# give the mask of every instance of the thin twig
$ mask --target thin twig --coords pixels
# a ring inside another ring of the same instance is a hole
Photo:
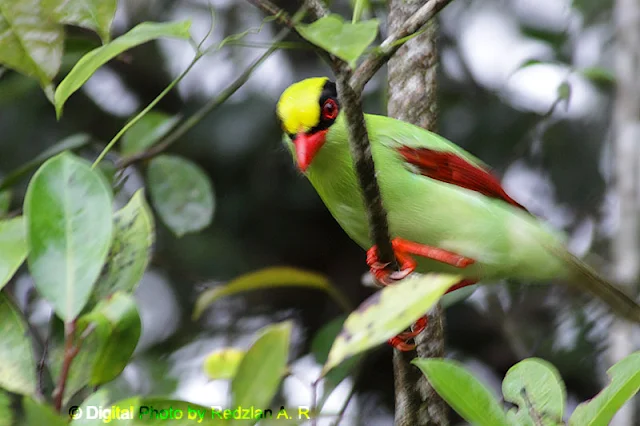
[[[121,160],[117,166],[119,169],[123,169],[133,164],[153,158],[166,150],[197,124],[205,117],[231,97],[236,91],[242,87],[260,65],[279,48],[276,44],[283,40],[290,32],[290,28],[285,28],[275,37],[274,42],[271,47],[252,64],[234,81],[224,90],[217,96],[211,99],[196,112],[173,131],[161,142],[149,149],[140,153],[130,156]],[[292,22],[298,22],[304,14],[304,10],[301,10],[292,18]]]

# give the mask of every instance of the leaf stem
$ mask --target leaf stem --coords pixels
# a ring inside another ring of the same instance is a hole
[[[65,339],[63,361],[62,367],[58,381],[53,393],[54,405],[56,410],[60,411],[62,408],[64,398],[63,398],[70,369],[72,363],[79,351],[79,345],[75,345],[76,320],[74,320],[65,323]]]

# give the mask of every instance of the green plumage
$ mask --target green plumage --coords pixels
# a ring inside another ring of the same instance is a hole
[[[435,150],[451,152],[477,166],[487,169],[483,163],[459,147],[439,136],[413,125],[384,116],[366,115],[367,128],[384,206],[387,211],[391,236],[445,249],[475,260],[475,264],[463,269],[457,269],[432,260],[416,257],[419,272],[438,271],[462,274],[469,278],[482,279],[512,278],[535,281],[562,279],[580,286],[602,299],[621,315],[640,322],[640,307],[618,290],[600,278],[581,262],[570,255],[564,247],[564,236],[550,229],[529,213],[498,198],[491,198],[480,193],[421,175],[396,151],[400,146],[425,147]],[[334,217],[351,238],[366,250],[372,246],[362,198],[351,159],[344,117],[340,114],[327,133],[326,141],[314,158],[306,173],[308,178]],[[285,136],[285,142],[295,158],[295,149],[290,139]]]

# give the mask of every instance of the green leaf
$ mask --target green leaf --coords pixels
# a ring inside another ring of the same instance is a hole
[[[336,14],[331,14],[320,19],[310,24],[297,24],[296,28],[300,35],[308,41],[320,47],[347,62],[353,68],[359,58],[370,44],[375,40],[378,30],[378,21],[374,19],[356,23],[345,23],[342,17]]]
[[[562,424],[566,397],[566,390],[560,374],[554,366],[547,361],[537,358],[531,358],[522,361],[510,368],[503,381],[502,388],[505,400],[513,403],[518,407],[509,411],[509,418],[516,424],[524,426],[554,426]]]
[[[0,221],[0,289],[2,289],[15,273],[24,261],[27,255],[26,231],[24,218],[20,216],[12,219]]]
[[[591,400],[578,405],[569,420],[569,426],[599,426],[609,424],[616,412],[630,399],[640,391],[640,350],[631,354],[611,367],[607,372],[611,380],[610,384]]]
[[[232,407],[254,407],[258,408],[267,407],[275,395],[280,384],[286,372],[292,323],[288,321],[263,328],[262,334],[244,356],[231,383]]]
[[[323,369],[323,375],[349,357],[367,350],[385,341],[401,332],[432,308],[449,288],[461,280],[459,276],[443,274],[427,274],[423,275],[413,274],[395,285],[386,287],[371,296],[349,315],[340,334],[334,343]]]
[[[128,32],[107,44],[95,49],[83,56],[59,85],[55,92],[55,105],[57,117],[61,117],[64,104],[68,98],[80,88],[93,74],[100,67],[121,53],[133,47],[161,37],[169,37],[185,39],[189,38],[190,21],[180,21],[182,22],[158,23],[145,22],[138,25]]]
[[[85,306],[106,259],[112,238],[112,200],[110,190],[102,176],[85,161],[69,153],[63,153],[52,158],[43,164],[30,181],[25,198],[24,209],[27,224],[28,264],[37,289],[42,296],[51,303],[57,315],[65,321],[74,320]]]
[[[23,399],[23,407],[26,419],[26,426],[41,426],[45,425],[50,426],[66,426],[67,424],[68,417],[64,418],[56,412],[52,406],[47,405],[35,402],[34,400],[26,396]]]
[[[503,410],[490,390],[479,381],[462,366],[457,362],[451,360],[415,358],[411,363],[419,367],[437,393],[465,420],[473,425],[484,426],[511,426]]]
[[[0,292],[0,334],[3,338],[0,342],[0,387],[12,392],[31,396],[36,390],[36,363],[27,325],[20,311],[4,292]]]
[[[93,407],[108,407],[110,402],[109,397],[109,392],[105,389],[101,389],[92,394],[82,403],[77,411],[75,416],[72,416],[73,412],[69,411],[69,415],[73,419],[71,423],[74,426],[93,426],[98,424],[97,420],[104,424],[105,424],[104,419],[92,419],[94,413],[90,410],[97,410]]]
[[[231,281],[225,285],[216,287],[203,292],[196,301],[192,319],[197,320],[208,307],[220,298],[248,291],[269,289],[281,287],[297,286],[322,290],[329,294],[346,312],[351,310],[350,303],[344,294],[330,283],[328,279],[323,275],[291,267],[271,267],[245,274]]]
[[[211,223],[214,211],[214,191],[208,176],[194,163],[181,157],[170,155],[163,155],[153,159],[150,163],[147,173],[148,184],[152,201],[161,219],[177,237],[204,229]]]
[[[64,39],[63,27],[51,20],[46,9],[42,6],[42,0],[1,0],[0,5],[0,64],[4,65],[21,73],[37,79],[49,98],[53,95],[52,81],[58,72],[62,60]]]
[[[25,175],[31,171],[34,170],[50,158],[65,151],[75,150],[89,144],[91,137],[87,134],[75,134],[77,135],[70,136],[55,144],[31,160],[10,173],[0,182],[0,189],[8,188],[16,183]]]
[[[245,351],[234,348],[224,348],[213,352],[208,355],[204,362],[203,368],[206,375],[213,380],[225,380],[232,379],[235,375],[240,363],[247,352]]]
[[[114,235],[106,266],[103,270],[103,274],[96,285],[93,296],[97,299],[103,299],[117,291],[132,292],[138,285],[148,265],[151,255],[152,246],[154,242],[154,220],[144,197],[144,191],[141,189],[134,194],[129,203],[114,215]]]
[[[137,122],[124,134],[120,149],[121,155],[126,157],[143,152],[154,145],[171,131],[180,120],[180,116],[170,116],[164,113],[155,111],[150,111]]]
[[[51,18],[61,23],[74,25],[96,31],[100,36],[104,43],[110,42],[110,29],[116,10],[118,0],[43,0],[44,7],[49,10]]]
[[[15,424],[14,411],[12,406],[12,402],[8,394],[0,389],[0,426],[11,426]]]
[[[138,342],[141,332],[141,321],[134,298],[128,294],[120,292],[114,294],[108,299],[100,302],[92,312],[81,318],[79,322],[85,321],[89,324],[95,321],[99,323],[107,322],[109,329],[109,337],[102,344],[93,366],[90,384],[95,386],[108,382],[116,378],[124,369],[129,362]]]
[[[586,78],[588,79],[594,84],[599,87],[606,89],[610,89],[616,85],[616,78],[613,72],[603,67],[590,67],[579,70],[579,72]]]
[[[2,218],[9,210],[11,202],[12,195],[11,191],[7,190],[5,191],[0,191],[0,218]]]
[[[317,363],[323,364],[327,361],[330,350],[335,340],[342,329],[346,316],[340,316],[326,324],[319,330],[313,338],[311,344],[311,351]],[[364,354],[358,354],[343,362],[323,377],[323,394],[317,404],[317,409],[321,410],[327,400],[340,383],[352,373],[355,367],[361,360]]]

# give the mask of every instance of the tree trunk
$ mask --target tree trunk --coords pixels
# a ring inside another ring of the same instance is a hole
[[[408,42],[398,50],[388,63],[388,78],[389,90],[388,115],[430,130],[435,131],[437,119],[436,84],[437,51],[436,42],[437,24],[433,20],[424,33]],[[416,354],[412,352],[403,353],[394,349],[394,368],[396,401],[395,426],[448,426],[447,406],[431,387],[418,368],[409,363]],[[442,308],[438,306],[429,315],[429,321],[427,329],[417,337],[417,352],[420,357],[444,357],[444,321]],[[426,1],[422,0],[390,0],[389,32],[393,31],[404,23]]]
[[[613,129],[617,176],[616,183],[620,206],[620,218],[619,227],[612,245],[616,278],[619,283],[627,286],[630,294],[636,295],[640,268],[640,241],[638,233],[640,181],[640,81],[638,77],[640,73],[640,0],[616,0],[614,12],[616,35],[615,69],[617,78],[617,86],[613,117]],[[612,363],[619,361],[634,350],[634,341],[631,325],[619,319],[612,327],[610,353]],[[612,425],[619,426],[630,426],[634,424],[634,407],[632,399],[614,418]]]

